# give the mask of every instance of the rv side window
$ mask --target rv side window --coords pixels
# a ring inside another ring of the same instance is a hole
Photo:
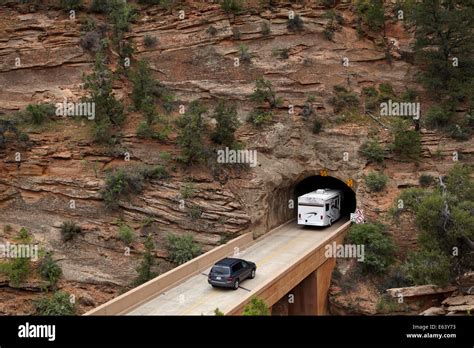
[[[329,203],[326,203],[325,206],[325,210],[328,211],[329,211]]]

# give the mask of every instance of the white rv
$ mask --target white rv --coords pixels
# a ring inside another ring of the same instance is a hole
[[[302,225],[321,226],[326,226],[331,224],[340,218],[341,214],[341,207],[343,196],[342,191],[333,189],[319,189],[317,190],[298,197],[298,224]]]

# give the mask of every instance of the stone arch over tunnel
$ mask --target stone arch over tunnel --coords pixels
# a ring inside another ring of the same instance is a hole
[[[341,209],[342,216],[346,216],[349,217],[350,213],[354,212],[356,208],[356,195],[352,188],[351,188],[343,181],[335,177],[331,176],[312,175],[305,178],[297,183],[294,188],[294,194],[293,198],[296,206],[298,197],[306,193],[314,191],[318,189],[323,189],[328,188],[341,190],[343,193],[343,197]],[[294,217],[296,217],[297,209],[294,209]]]

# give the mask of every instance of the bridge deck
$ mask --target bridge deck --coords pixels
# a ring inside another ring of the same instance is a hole
[[[241,252],[236,256],[256,263],[257,267],[256,278],[245,280],[237,290],[212,288],[207,281],[207,277],[210,267],[199,274],[193,276],[165,292],[129,311],[126,315],[213,315],[216,308],[226,313],[241,304],[249,295],[253,291],[270,282],[285,270],[287,266],[296,263],[308,252],[316,248],[335,233],[337,228],[344,224],[348,220],[342,219],[330,227],[324,229],[299,226],[294,222],[283,226],[274,232]]]

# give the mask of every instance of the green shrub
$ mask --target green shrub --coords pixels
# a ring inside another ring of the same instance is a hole
[[[329,99],[329,103],[334,107],[334,112],[338,113],[344,110],[353,110],[359,108],[359,99],[357,95],[351,92],[347,91],[347,89],[342,86],[333,86],[333,96]]]
[[[419,178],[419,182],[422,187],[427,187],[433,184],[435,180],[434,177],[428,174],[422,174]]]
[[[31,236],[27,229],[23,227],[22,227],[19,232],[18,235],[17,240],[24,243],[28,243],[31,242]]]
[[[240,0],[222,0],[221,4],[221,8],[227,13],[230,13],[237,14],[241,12],[243,8],[242,1]]]
[[[402,100],[406,102],[415,102],[418,97],[418,93],[416,90],[408,88],[409,89],[406,89],[402,95]]]
[[[451,280],[471,270],[474,263],[474,255],[471,248],[474,232],[474,194],[474,181],[471,176],[472,168],[465,165],[456,164],[450,171],[444,181],[446,188],[444,195],[437,190],[427,193],[416,209],[416,222],[421,230],[417,244],[427,251],[440,251],[451,260],[450,275]]]
[[[313,122],[312,133],[315,134],[319,134],[321,132],[323,124],[322,123],[319,118],[314,118]]]
[[[112,127],[122,125],[124,118],[124,109],[122,104],[114,97],[112,85],[113,77],[112,71],[108,68],[106,55],[101,49],[96,55],[93,71],[91,74],[84,77],[84,88],[88,90],[90,95],[85,101],[95,103],[95,116],[94,139],[98,142],[110,143],[114,140],[114,135],[112,131]]]
[[[430,127],[443,127],[447,125],[452,117],[452,113],[438,106],[432,106],[428,111],[425,118],[425,123]]]
[[[454,3],[450,1],[417,1],[414,12],[416,24],[415,39],[415,62],[420,66],[420,80],[433,98],[449,105],[449,109],[453,110],[458,102],[473,95],[472,83],[474,76],[474,33],[472,29],[474,25],[474,17],[472,13],[472,2],[466,1],[459,1]],[[454,56],[460,61],[458,66],[452,65]]]
[[[156,37],[154,37],[148,34],[146,34],[143,41],[146,48],[152,48],[156,46],[157,42],[157,41]]]
[[[72,221],[66,221],[61,224],[60,229],[63,241],[68,241],[74,238],[76,235],[81,233],[82,231],[81,227],[74,222]]]
[[[265,80],[264,78],[259,78],[256,80],[254,92],[251,94],[250,99],[255,102],[261,103],[265,102],[269,104],[270,108],[274,108],[279,106],[282,102],[281,98],[277,97],[275,92],[274,92],[272,84],[269,80]]]
[[[379,91],[382,98],[386,97],[387,98],[393,97],[395,95],[393,90],[393,86],[389,83],[381,83],[379,86]]]
[[[406,287],[414,285],[412,281],[408,279],[402,267],[398,265],[390,267],[390,268],[387,274],[383,277],[383,281],[379,284],[378,288],[380,292],[384,292],[388,289]]]
[[[185,199],[194,197],[196,193],[196,190],[194,184],[191,182],[186,182],[188,183],[184,183],[181,187],[180,192],[182,198]]]
[[[368,223],[366,224],[360,224],[352,225],[347,237],[348,242],[360,245],[364,245],[364,262],[361,262],[362,270],[369,273],[377,273],[379,274],[385,272],[394,261],[395,247],[393,242],[389,235],[384,230],[384,225]]]
[[[302,31],[304,28],[304,22],[300,16],[298,15],[296,15],[292,18],[288,18],[287,22],[287,26],[288,30],[293,31]]]
[[[124,39],[124,33],[129,31],[131,22],[135,20],[137,13],[135,9],[128,3],[122,0],[109,0],[109,10],[107,13],[108,17],[108,21],[112,24],[112,33],[114,42],[118,45],[120,41]]]
[[[44,257],[39,264],[38,271],[42,278],[46,280],[51,284],[56,284],[62,274],[62,270],[60,266],[53,260],[51,253],[47,253]]]
[[[134,230],[128,225],[123,222],[119,224],[118,236],[120,240],[129,245],[134,241],[135,237]]]
[[[319,3],[325,7],[334,7],[336,4],[336,0],[320,0]]]
[[[18,258],[13,258],[7,262],[0,263],[0,272],[5,274],[9,279],[14,286],[18,286],[22,282],[27,279],[30,272],[30,259],[26,258],[16,257]]]
[[[136,133],[137,137],[141,139],[151,139],[155,137],[156,135],[156,133],[149,124],[148,122],[144,121],[142,121],[137,128]]]
[[[33,124],[38,125],[42,124],[45,120],[49,119],[55,115],[55,109],[54,105],[48,104],[29,104],[26,108],[26,116],[28,121]]]
[[[324,37],[328,40],[331,41],[333,38],[335,31],[333,27],[325,27],[323,33]]]
[[[270,312],[269,308],[265,302],[261,299],[256,297],[252,297],[250,301],[244,308],[243,315],[246,316],[269,316]]]
[[[157,264],[153,254],[155,247],[152,236],[153,235],[149,234],[146,239],[144,244],[145,250],[142,260],[137,270],[138,274],[136,279],[132,283],[133,286],[137,286],[142,284],[154,278],[157,274],[153,272],[153,267]]]
[[[249,115],[249,116],[248,120],[255,126],[259,126],[272,120],[273,118],[273,113],[270,111],[265,111],[261,109],[254,109]]]
[[[89,16],[85,16],[87,17],[80,18],[79,21],[81,25],[80,29],[81,31],[81,33],[85,33],[93,31],[97,29],[97,24],[95,19]]]
[[[448,174],[446,180],[446,184],[448,192],[454,196],[458,202],[465,201],[474,201],[474,182],[472,178],[473,167],[468,165],[462,164],[455,164],[451,169]]]
[[[444,286],[448,284],[450,280],[450,273],[451,263],[449,257],[442,253],[442,251],[436,250],[422,250],[420,251],[410,253],[403,266],[404,271],[408,279],[416,285],[434,284],[440,286]]]
[[[211,137],[214,142],[218,144],[230,147],[235,143],[235,139],[234,134],[238,127],[239,123],[237,116],[236,106],[234,105],[227,106],[224,100],[220,100],[217,105],[214,111],[213,118],[217,121],[216,127]]]
[[[379,94],[375,87],[371,86],[369,87],[364,87],[362,90],[362,94],[367,97],[378,97]]]
[[[419,206],[423,200],[429,193],[429,192],[425,190],[420,188],[413,187],[411,188],[407,188],[403,190],[402,191],[398,197],[397,200],[402,200],[403,205],[403,209],[411,209],[412,211],[416,211],[416,210]]]
[[[356,7],[356,12],[361,19],[368,25],[369,29],[374,31],[378,31],[384,27],[385,18],[384,11],[384,5],[383,0],[357,0]]]
[[[382,147],[376,139],[370,139],[361,145],[359,152],[368,160],[374,162],[381,163],[384,161],[385,153],[384,149]]]
[[[201,254],[202,251],[200,246],[194,241],[194,237],[190,234],[179,236],[171,234],[167,234],[167,242],[166,246],[168,250],[170,260],[174,263],[180,265],[188,261]]]
[[[178,142],[181,147],[181,155],[179,159],[186,164],[190,165],[194,162],[203,160],[206,155],[203,137],[207,127],[203,120],[202,114],[208,110],[197,101],[193,101],[185,114],[179,119],[178,124],[180,128],[178,136]]]
[[[75,304],[71,300],[70,295],[65,292],[59,291],[55,292],[53,296],[49,298],[45,297],[41,299],[36,302],[36,311],[37,315],[48,316],[70,316],[75,315]]]
[[[419,133],[413,130],[409,130],[407,123],[399,119],[394,125],[393,129],[394,139],[392,146],[393,152],[403,158],[408,158],[418,160],[421,154],[421,137]]]
[[[153,180],[159,180],[169,178],[169,174],[165,167],[161,165],[150,166],[146,165],[142,165],[137,167],[139,174],[143,179],[148,181]]]
[[[203,212],[201,207],[197,205],[192,205],[191,207],[190,205],[188,212],[190,217],[194,220],[201,218]]]
[[[103,197],[107,206],[111,208],[115,208],[119,206],[117,200],[121,195],[127,195],[131,193],[137,194],[142,191],[143,185],[143,178],[135,172],[126,170],[120,168],[112,172],[107,173],[106,178],[106,186],[103,193]]]
[[[448,129],[449,136],[454,139],[460,141],[465,141],[469,139],[470,137],[470,130],[467,129],[458,124],[452,124]]]
[[[340,26],[343,22],[344,21],[342,16],[337,12],[333,9],[332,9],[325,11],[324,17],[328,19],[329,21],[325,24],[323,33],[326,39],[331,41],[336,31],[339,30]]]
[[[27,133],[23,132],[20,131],[18,134],[18,140],[22,142],[26,142],[30,140],[30,139]]]
[[[384,295],[380,296],[378,300],[376,305],[376,309],[378,313],[387,314],[395,312],[400,312],[402,309],[402,304],[398,303],[397,299],[392,297],[391,296],[387,294],[382,294]]]
[[[167,162],[171,161],[172,157],[170,153],[168,152],[160,152],[159,156],[163,161]]]
[[[83,5],[82,0],[61,0],[61,2],[60,4],[63,9],[68,10],[76,10],[82,8]]]
[[[224,313],[223,312],[218,309],[220,308],[216,308],[214,311],[214,314],[217,316],[224,316]]]
[[[151,68],[147,60],[139,60],[135,68],[132,72],[130,79],[133,85],[133,89],[131,94],[131,98],[134,104],[136,110],[143,110],[143,106],[153,106],[156,101],[163,100],[164,96],[169,96],[169,92],[167,88],[159,82],[153,78]]]
[[[376,172],[370,172],[368,175],[364,176],[364,180],[366,185],[372,193],[373,192],[379,192],[383,190],[386,186],[388,179],[388,177],[382,173]]]
[[[160,165],[155,166],[137,166],[121,168],[107,172],[106,177],[105,187],[102,192],[102,197],[104,200],[107,207],[113,209],[118,208],[118,201],[121,197],[139,193],[142,191],[145,181],[156,179],[163,179],[168,177],[168,173],[164,167]]]
[[[93,0],[90,8],[92,12],[99,13],[106,13],[111,10],[111,0]]]
[[[240,44],[238,49],[240,58],[239,58],[241,62],[246,63],[251,63],[252,54],[249,51],[248,46],[244,44]]]

